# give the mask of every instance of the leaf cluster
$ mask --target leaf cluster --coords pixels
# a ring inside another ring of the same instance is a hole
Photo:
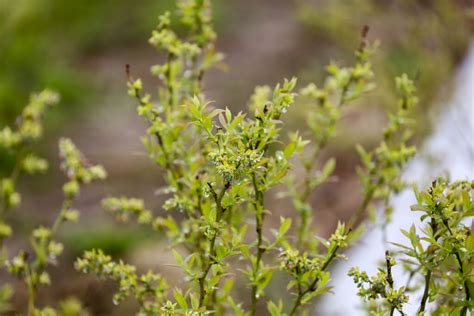
[[[345,67],[333,62],[327,67],[327,79],[320,85],[310,84],[300,88],[295,77],[273,87],[258,86],[248,102],[249,113],[237,113],[216,107],[203,93],[202,85],[205,72],[213,67],[221,66],[222,54],[216,52],[210,0],[180,0],[176,16],[169,13],[161,15],[149,41],[163,56],[164,62],[151,68],[159,83],[157,96],[146,92],[142,81],[132,75],[131,67],[127,65],[128,93],[138,102],[137,113],[149,124],[142,141],[150,158],[162,171],[165,185],[158,190],[164,197],[162,214],[149,209],[140,197],[106,197],[102,202],[103,209],[122,222],[135,221],[165,236],[177,264],[185,276],[184,281],[174,286],[163,276],[150,270],[145,272],[121,260],[116,260],[99,249],[88,250],[75,262],[76,270],[118,283],[112,302],[119,304],[129,297],[139,304],[138,315],[258,315],[266,308],[271,316],[305,314],[315,299],[330,290],[330,267],[363,230],[360,221],[379,204],[383,204],[387,222],[391,216],[390,195],[406,187],[399,175],[416,150],[410,143],[413,132],[411,112],[418,102],[414,82],[405,75],[396,78],[395,83],[399,96],[396,112],[390,114],[380,144],[372,150],[357,147],[363,164],[359,169],[363,199],[348,223],[340,223],[327,240],[316,235],[313,219],[316,211],[310,203],[311,194],[330,178],[336,167],[336,160],[331,158],[321,164],[321,153],[337,132],[338,123],[346,106],[371,91],[374,86],[370,57],[377,45],[366,40],[368,29],[364,28],[353,66]],[[450,183],[438,178],[426,193],[417,193],[418,204],[412,208],[422,212],[421,220],[429,223],[419,231],[414,227],[404,232],[411,245],[398,245],[401,253],[386,253],[385,264],[373,278],[355,267],[350,273],[373,314],[402,313],[410,292],[424,287],[419,309],[420,316],[427,310],[428,302],[440,315],[455,312],[465,316],[471,307],[473,243],[471,227],[467,223],[473,213],[472,182]],[[0,181],[1,206],[0,221],[1,248],[7,270],[22,280],[28,291],[28,315],[85,315],[77,301],[64,302],[57,310],[47,307],[39,310],[36,300],[38,288],[51,282],[47,268],[56,262],[63,249],[56,235],[63,223],[77,220],[79,212],[72,207],[83,185],[105,178],[106,172],[101,166],[89,164],[70,139],[61,139],[59,143],[61,167],[68,179],[63,187],[64,201],[56,220],[50,227],[42,226],[31,232],[31,250],[21,250],[10,259],[2,242],[13,233],[6,216],[7,211],[19,205],[20,196],[15,187],[19,174],[46,171],[47,163],[35,155],[30,147],[42,134],[43,110],[57,102],[56,94],[47,91],[33,97],[21,116],[17,130],[6,128],[0,131],[0,144],[14,156],[16,163],[11,175]],[[305,105],[308,139],[298,132],[283,135],[284,114],[295,104]],[[269,200],[277,190],[292,202],[296,224],[292,227],[293,218],[280,217],[280,222],[268,220],[274,216]],[[398,260],[416,283],[397,288],[392,271]],[[279,279],[285,279],[290,298],[277,296],[269,288]],[[7,309],[12,290],[5,286],[0,292],[0,307]],[[174,18],[184,26],[185,32],[174,31]],[[304,176],[295,172],[297,163],[304,168]]]

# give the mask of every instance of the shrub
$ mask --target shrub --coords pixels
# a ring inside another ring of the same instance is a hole
[[[16,190],[16,182],[22,173],[31,174],[45,172],[48,167],[47,161],[37,156],[32,149],[32,145],[42,136],[43,130],[42,119],[47,108],[54,105],[58,102],[58,96],[50,91],[43,91],[42,93],[32,96],[30,102],[24,109],[21,116],[17,119],[18,125],[17,129],[13,130],[7,127],[0,131],[0,144],[8,150],[14,157],[15,163],[9,176],[2,179],[0,187],[1,201],[0,226],[1,256],[8,271],[22,280],[26,285],[28,292],[28,315],[33,315],[39,311],[35,309],[36,294],[39,286],[50,284],[50,278],[46,269],[48,265],[56,263],[58,256],[63,252],[63,245],[55,239],[57,231],[63,223],[76,221],[80,213],[73,208],[73,202],[79,193],[81,185],[105,178],[106,174],[103,168],[98,165],[89,165],[75,146],[69,139],[61,139],[59,143],[60,156],[62,160],[61,167],[69,180],[63,185],[64,201],[59,213],[51,227],[40,226],[32,231],[30,237],[31,251],[20,250],[16,256],[6,261],[7,252],[3,244],[4,239],[11,235],[12,229],[6,222],[7,213],[11,210],[18,207],[21,200],[20,195]],[[8,310],[7,301],[12,291],[8,285],[4,285],[1,290],[0,303],[3,312]],[[74,301],[70,301],[62,305],[61,310],[68,310],[74,306]],[[45,308],[44,313],[49,316],[52,312]]]
[[[141,198],[109,197],[103,200],[103,208],[121,221],[135,221],[167,236],[176,261],[187,278],[185,286],[171,288],[165,277],[151,271],[142,274],[136,267],[114,259],[99,249],[88,250],[75,263],[79,271],[115,281],[118,287],[112,301],[117,305],[130,296],[140,305],[139,315],[187,315],[224,314],[251,315],[262,314],[264,305],[271,316],[305,314],[315,299],[330,290],[330,267],[362,232],[361,220],[377,206],[381,205],[388,222],[391,216],[390,195],[406,187],[399,174],[416,150],[409,144],[413,126],[410,114],[418,102],[414,83],[404,74],[395,81],[399,97],[396,112],[391,114],[379,146],[370,150],[357,146],[362,162],[359,172],[363,189],[363,202],[355,208],[354,217],[347,223],[340,223],[328,240],[316,236],[312,223],[314,211],[309,201],[310,194],[330,177],[336,162],[329,158],[318,171],[321,151],[335,134],[338,121],[346,106],[373,89],[373,75],[369,59],[376,45],[366,39],[368,28],[363,29],[361,44],[355,54],[356,64],[346,68],[332,62],[327,68],[328,76],[321,86],[312,84],[299,88],[296,79],[286,80],[272,89],[267,86],[257,87],[249,103],[251,114],[233,113],[228,109],[216,109],[203,93],[202,84],[206,71],[222,62],[222,55],[216,51],[210,4],[207,0],[178,1],[179,21],[189,29],[184,39],[172,30],[171,13],[162,14],[149,42],[165,56],[165,62],[150,69],[161,82],[156,99],[144,91],[142,80],[134,78],[127,65],[129,94],[138,101],[138,114],[146,120],[148,128],[142,141],[151,158],[162,170],[166,185],[162,190],[168,197],[162,206],[170,215],[159,216],[147,208]],[[419,204],[412,208],[422,212],[421,220],[429,223],[419,232],[414,226],[405,232],[410,245],[399,245],[400,253],[386,253],[385,265],[374,278],[354,267],[350,273],[373,314],[402,313],[410,293],[420,286],[424,288],[418,312],[423,315],[428,305],[439,314],[456,313],[465,316],[471,307],[473,240],[466,219],[472,216],[472,181],[450,183],[438,178],[426,193],[416,193]],[[28,288],[28,315],[64,315],[65,311],[48,308],[39,310],[35,302],[35,295],[40,285],[50,283],[45,265],[56,260],[63,246],[52,239],[61,223],[77,219],[78,212],[71,208],[81,185],[105,177],[105,171],[99,166],[88,165],[70,140],[60,140],[62,167],[69,179],[63,188],[65,201],[53,228],[38,228],[32,234],[33,257],[23,251],[5,264],[8,270],[22,279]],[[42,110],[54,99],[47,91],[33,99],[23,114],[18,131],[5,128],[0,134],[0,143],[15,155],[17,163],[13,176],[2,180],[1,192],[4,209],[18,206],[19,197],[14,188],[17,173],[43,170],[47,163],[26,152],[30,140],[40,137]],[[287,109],[296,103],[303,103],[307,112],[308,141],[297,132],[282,136],[282,120]],[[298,220],[292,229],[292,219],[281,217],[278,225],[270,229],[268,219],[274,216],[268,208],[268,197],[276,190],[291,200]],[[412,275],[413,282],[403,287],[396,285],[391,272],[397,261],[405,263],[402,268]],[[271,282],[284,275],[291,297],[276,297],[267,291]],[[1,228],[3,238],[10,236],[11,230],[3,216]],[[74,300],[67,305],[73,315],[83,313]],[[293,171],[293,165],[303,166],[304,175],[297,176]]]

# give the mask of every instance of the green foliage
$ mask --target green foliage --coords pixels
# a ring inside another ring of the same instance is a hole
[[[14,157],[15,163],[10,175],[5,178],[0,179],[1,186],[0,241],[2,266],[6,267],[8,272],[22,280],[28,291],[28,300],[27,315],[86,315],[75,300],[70,300],[61,304],[59,313],[50,307],[40,310],[36,308],[36,294],[40,286],[49,285],[51,281],[47,269],[48,265],[56,264],[58,258],[63,251],[63,245],[55,239],[60,226],[64,223],[77,221],[80,213],[73,208],[73,202],[79,194],[80,185],[104,179],[106,174],[103,168],[98,165],[89,165],[70,139],[60,139],[59,146],[61,168],[65,173],[68,179],[63,188],[64,194],[64,201],[59,213],[51,227],[40,226],[32,231],[30,235],[31,251],[19,250],[17,255],[7,260],[8,255],[4,240],[12,235],[12,230],[7,221],[7,215],[11,210],[20,206],[21,198],[16,189],[17,180],[21,174],[32,174],[44,172],[49,168],[47,161],[37,156],[31,146],[41,138],[43,131],[43,118],[47,108],[54,105],[58,102],[58,94],[47,90],[31,97],[30,103],[24,108],[22,114],[18,117],[16,130],[6,126],[0,132],[0,145]],[[0,309],[5,312],[9,310],[8,302],[12,293],[9,284],[2,286],[0,298]]]
[[[418,289],[424,289],[420,300],[417,315],[423,315],[428,312],[433,315],[467,315],[473,308],[472,296],[473,286],[474,246],[472,234],[473,198],[474,183],[470,181],[458,181],[449,184],[444,178],[438,178],[426,192],[416,192],[417,204],[410,207],[414,211],[421,212],[420,219],[424,225],[421,229],[417,230],[413,224],[409,230],[402,230],[409,244],[393,244],[401,250],[395,254],[399,262],[403,263],[402,268],[410,276],[407,285],[395,290],[391,270],[396,260],[386,253],[386,270],[380,269],[376,277],[369,278],[365,272],[361,272],[358,268],[352,268],[349,274],[359,286],[359,294],[367,301],[372,301],[370,308],[375,315],[393,314],[395,309],[403,314],[402,307],[408,300],[407,294],[411,292],[415,295],[419,295]],[[382,305],[378,300],[382,298]]]
[[[371,66],[368,59],[376,46],[367,41],[365,28],[361,45],[356,54],[356,66],[341,67],[333,63],[328,67],[328,77],[321,89],[313,83],[297,91],[296,79],[286,80],[273,89],[267,86],[257,88],[249,103],[251,115],[214,108],[201,91],[202,78],[206,70],[220,62],[223,57],[214,50],[215,35],[211,26],[209,2],[205,1],[182,1],[179,6],[180,21],[189,28],[188,36],[182,39],[171,28],[171,14],[160,15],[158,28],[153,32],[150,43],[164,53],[166,64],[153,66],[152,71],[161,81],[157,100],[143,90],[142,80],[133,78],[128,67],[129,94],[139,100],[138,113],[150,124],[143,142],[152,160],[165,170],[164,175],[167,186],[159,191],[169,195],[163,206],[166,211],[181,213],[180,221],[175,216],[159,217],[145,207],[142,200],[134,198],[107,198],[103,203],[104,208],[119,220],[128,221],[133,218],[140,223],[165,232],[171,243],[176,261],[186,275],[189,285],[182,289],[169,290],[160,286],[160,295],[149,296],[146,305],[133,282],[138,278],[133,267],[114,262],[99,250],[87,253],[76,263],[80,270],[108,276],[120,283],[118,296],[128,295],[136,298],[141,306],[140,313],[150,315],[159,312],[166,315],[186,314],[233,313],[240,315],[255,315],[265,299],[271,315],[297,314],[314,299],[329,290],[330,272],[326,270],[355,236],[350,236],[358,221],[377,200],[388,204],[389,193],[401,190],[400,172],[415,150],[407,144],[411,135],[409,113],[417,103],[413,83],[405,75],[396,79],[397,87],[400,93],[398,111],[391,115],[380,146],[369,153],[361,150],[364,166],[360,171],[365,198],[349,227],[341,223],[328,241],[315,238],[311,225],[312,211],[308,201],[310,193],[330,176],[335,166],[335,159],[330,159],[315,177],[314,170],[321,150],[334,135],[344,105],[365,94],[373,88]],[[287,235],[290,231],[291,220],[282,217],[271,238],[265,234],[264,223],[270,212],[266,207],[268,191],[285,181],[289,190],[283,195],[291,197],[298,216],[297,244],[291,243]],[[281,117],[296,101],[308,104],[308,125],[312,133],[312,141],[306,141],[297,133],[291,133],[285,141],[281,137]],[[265,290],[277,273],[287,273],[290,277],[288,288],[294,295],[294,302],[285,308],[283,302],[274,303]],[[242,282],[232,275],[242,272],[250,286],[249,298],[232,295],[232,288]],[[303,180],[298,182],[289,173],[296,154],[307,172]],[[387,291],[383,293],[399,309],[405,298]],[[305,146],[311,147],[309,156],[303,150]],[[239,300],[249,301],[246,308]],[[273,260],[278,251],[278,264]],[[123,289],[124,282],[132,288]],[[384,279],[380,276],[374,283]]]
[[[362,146],[358,145],[357,150],[363,163],[363,167],[358,169],[359,176],[364,190],[364,201],[353,217],[350,222],[351,226],[356,223],[365,212],[366,209],[371,208],[372,199],[381,199],[384,203],[385,218],[388,223],[392,212],[392,207],[388,201],[392,192],[396,193],[402,190],[405,186],[400,177],[401,171],[411,157],[413,157],[416,151],[415,147],[407,144],[413,133],[412,127],[414,122],[410,117],[410,112],[419,101],[415,95],[416,89],[413,82],[405,75],[396,78],[396,85],[399,95],[398,108],[396,113],[389,115],[389,121],[388,125],[383,132],[383,139],[379,146],[368,152]]]
[[[113,263],[101,251],[89,252],[77,262],[78,268],[100,274],[106,271],[120,283],[119,297],[125,294],[135,296],[141,306],[140,314],[156,314],[159,308],[164,315],[182,314],[233,313],[255,315],[260,301],[266,299],[271,315],[283,315],[285,309],[281,300],[277,305],[266,297],[266,289],[276,272],[283,271],[292,276],[287,288],[294,290],[295,299],[288,314],[295,314],[314,298],[329,290],[330,273],[326,270],[342,248],[346,247],[353,227],[375,201],[382,200],[387,206],[390,193],[401,189],[400,172],[415,150],[406,144],[411,136],[409,112],[417,102],[414,85],[405,75],[396,79],[397,87],[400,93],[398,112],[390,116],[381,145],[369,153],[359,149],[365,166],[360,171],[365,198],[348,228],[341,223],[328,241],[312,242],[310,225],[312,211],[308,201],[309,194],[328,178],[334,168],[335,160],[329,160],[317,178],[312,172],[320,151],[333,136],[343,105],[371,90],[372,71],[368,58],[375,47],[364,38],[356,54],[357,65],[346,69],[333,64],[328,67],[329,75],[322,89],[312,83],[300,92],[304,101],[316,105],[309,109],[308,122],[314,141],[311,155],[300,158],[308,174],[300,184],[287,175],[291,168],[290,159],[309,144],[297,134],[291,134],[286,142],[280,139],[280,118],[296,100],[296,79],[286,80],[272,89],[266,86],[257,88],[249,104],[254,116],[213,108],[201,92],[202,76],[207,69],[221,61],[221,55],[215,52],[213,43],[215,36],[211,26],[209,2],[205,1],[182,1],[178,10],[182,23],[189,27],[189,36],[182,40],[170,27],[171,16],[167,13],[160,17],[157,29],[153,33],[149,43],[165,53],[167,63],[152,67],[152,73],[162,81],[157,101],[144,91],[141,80],[132,78],[129,68],[129,94],[139,100],[138,112],[149,124],[144,144],[153,160],[164,169],[167,186],[161,190],[170,196],[163,205],[165,210],[182,213],[185,218],[178,222],[172,217],[155,217],[140,200],[133,198],[109,198],[104,201],[105,208],[119,219],[128,220],[133,217],[140,223],[150,225],[158,231],[164,230],[172,242],[175,259],[189,280],[186,291],[176,289],[167,294],[165,285],[159,295],[150,297],[147,306],[131,281],[125,281],[133,290],[123,290],[123,280],[138,278],[131,266]],[[270,213],[266,208],[265,198],[269,190],[282,182],[287,178],[288,194],[291,198],[299,216],[297,245],[292,245],[287,237],[292,221],[282,218],[271,239],[264,235],[264,221]],[[401,309],[406,299],[403,290],[394,290],[391,277],[392,259],[387,257],[387,271],[372,279],[354,271],[361,283],[369,283],[370,287],[384,288],[378,292],[393,309]],[[240,256],[246,264],[240,269],[247,278],[250,285],[249,310],[238,304],[230,293],[237,279],[233,277],[236,256]],[[281,248],[279,268],[275,267],[270,254]],[[254,234],[248,234],[248,218],[253,218]],[[124,279],[117,280],[115,269]],[[248,243],[250,235],[256,240]],[[322,245],[327,250],[320,253]]]
[[[391,256],[387,251],[385,260],[386,262],[386,270],[380,269],[376,276],[370,278],[365,272],[361,272],[358,268],[353,268],[349,271],[349,275],[353,278],[359,289],[357,294],[367,300],[373,300],[382,299],[384,304],[386,305],[390,315],[393,315],[395,310],[399,311],[403,316],[403,305],[408,302],[408,297],[405,293],[405,288],[403,287],[398,289],[394,288],[394,282],[392,274],[392,268],[395,264],[395,260]],[[380,306],[373,311],[372,314],[377,315],[385,315],[386,313],[383,308]]]
[[[32,149],[32,145],[37,142],[43,132],[43,119],[45,111],[50,107],[55,105],[58,101],[58,95],[50,91],[42,91],[44,92],[32,96],[29,103],[24,109],[21,115],[17,120],[17,127],[13,129],[7,126],[0,130],[0,145],[7,153],[14,157],[14,165],[8,176],[0,179],[0,234],[1,242],[11,234],[11,229],[5,221],[6,214],[10,209],[18,207],[21,201],[21,197],[16,188],[17,180],[22,173],[33,174],[46,171],[48,165],[45,160],[35,155]]]
[[[343,107],[373,89],[371,64],[368,60],[378,43],[369,43],[366,38],[368,29],[364,29],[360,48],[356,52],[357,64],[353,67],[341,67],[332,62],[327,68],[328,75],[321,89],[312,83],[301,89],[300,94],[302,98],[301,102],[308,107],[307,124],[311,132],[311,148],[308,154],[300,155],[300,162],[306,171],[304,177],[298,182],[291,176],[287,177],[288,194],[292,200],[294,208],[298,212],[300,221],[297,233],[299,247],[308,247],[313,250],[318,246],[314,239],[308,238],[312,233],[310,228],[314,211],[309,202],[312,192],[329,178],[335,167],[335,158],[328,159],[321,171],[314,172],[321,152],[335,135],[338,122],[342,114]]]
[[[330,278],[330,273],[326,271],[329,265],[338,255],[338,251],[348,245],[348,233],[346,232],[345,225],[339,223],[338,227],[331,237],[329,241],[324,241],[323,243],[327,250],[323,255],[318,254],[314,257],[309,259],[307,251],[300,255],[298,251],[290,247],[281,255],[281,265],[284,271],[288,272],[292,276],[293,280],[289,282],[287,289],[297,287],[296,297],[290,315],[295,315],[299,307],[309,302],[314,298],[332,289],[327,285]]]
[[[89,316],[89,313],[83,309],[82,304],[77,300],[73,298],[69,298],[64,301],[60,302],[58,310],[49,307],[43,308],[45,309],[35,311],[34,315],[37,316]]]
[[[167,283],[160,275],[149,272],[140,276],[136,274],[136,268],[121,261],[117,263],[112,261],[111,257],[106,255],[100,250],[92,250],[85,253],[82,258],[78,259],[76,263],[76,268],[86,273],[94,273],[101,277],[111,279],[119,283],[119,291],[113,296],[114,304],[118,304],[131,295],[137,300],[141,307],[143,315],[158,315],[161,307],[157,302],[163,301],[166,297],[164,294],[168,287]]]
[[[75,263],[76,270],[114,281],[118,285],[112,301],[118,305],[130,297],[139,304],[138,315],[252,315],[262,314],[265,306],[271,316],[306,314],[314,300],[330,290],[330,267],[361,231],[360,220],[380,202],[384,205],[386,219],[390,220],[389,196],[405,187],[399,175],[416,150],[409,143],[413,132],[410,114],[418,101],[414,84],[405,74],[396,78],[399,97],[396,113],[390,114],[380,145],[371,150],[358,149],[363,163],[359,171],[363,192],[363,200],[348,223],[340,223],[327,240],[316,235],[313,220],[314,211],[309,202],[311,193],[328,180],[335,168],[336,160],[330,157],[318,171],[321,151],[334,136],[346,105],[368,93],[374,88],[372,67],[369,59],[376,45],[367,41],[365,27],[354,66],[344,67],[332,62],[327,68],[327,78],[320,87],[313,83],[299,89],[296,78],[285,80],[274,87],[257,87],[249,102],[249,113],[233,113],[228,109],[217,109],[204,95],[202,85],[206,71],[221,64],[223,56],[216,51],[210,0],[182,0],[178,2],[177,20],[186,31],[177,32],[174,27],[176,17],[168,13],[161,15],[149,41],[163,56],[164,62],[150,69],[160,82],[157,97],[145,92],[141,79],[134,78],[128,65],[128,93],[138,101],[138,113],[148,124],[143,143],[151,160],[162,170],[165,186],[159,190],[167,196],[162,208],[169,214],[160,217],[139,198],[107,197],[102,202],[103,208],[118,220],[126,222],[133,220],[167,238],[176,262],[188,282],[171,289],[166,278],[152,271],[142,273],[137,267],[113,258],[100,249],[87,250]],[[411,246],[400,245],[401,254],[386,254],[385,265],[374,278],[355,268],[349,272],[359,287],[359,295],[370,302],[373,314],[402,313],[412,286],[396,287],[392,272],[397,257],[407,272],[424,276],[425,291],[420,302],[420,314],[424,313],[428,300],[443,314],[454,310],[464,316],[471,307],[473,243],[471,231],[464,222],[473,216],[472,182],[459,182],[448,184],[439,178],[427,193],[417,193],[418,203],[413,209],[423,211],[422,220],[430,219],[430,223],[418,237],[415,227],[404,233],[410,240]],[[12,258],[5,261],[7,270],[21,279],[28,289],[27,315],[86,315],[76,300],[70,300],[60,305],[57,310],[48,307],[37,309],[36,294],[40,287],[51,283],[47,267],[56,262],[64,247],[55,236],[63,223],[77,220],[79,212],[72,207],[83,185],[106,178],[102,166],[89,164],[69,139],[61,139],[59,146],[62,169],[68,178],[63,187],[64,202],[52,227],[41,226],[31,232],[31,251],[21,250]],[[20,203],[20,195],[15,191],[19,173],[45,172],[48,163],[35,155],[29,146],[41,136],[43,111],[57,99],[53,93],[45,92],[34,97],[23,113],[17,129],[4,128],[0,133],[0,144],[13,154],[16,162],[11,176],[1,179],[0,191],[4,210],[1,214],[0,236],[2,241],[13,233],[7,222],[6,212]],[[307,141],[298,133],[282,134],[284,114],[297,103],[304,104],[311,138]],[[292,218],[280,217],[279,221],[272,221],[269,199],[277,189],[290,199],[295,210],[296,224],[292,229]],[[268,289],[276,279],[285,279],[291,297],[278,297]],[[12,291],[8,286],[0,290],[0,308],[7,310]],[[296,163],[304,167],[305,176],[294,173]]]

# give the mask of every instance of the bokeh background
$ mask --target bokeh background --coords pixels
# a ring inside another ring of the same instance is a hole
[[[52,168],[47,175],[21,179],[22,207],[9,215],[17,235],[8,242],[12,249],[28,244],[26,234],[38,224],[49,223],[60,207],[63,178],[58,169],[57,142],[59,136],[71,137],[91,161],[103,164],[110,174],[106,181],[85,190],[78,204],[83,214],[79,224],[69,226],[60,233],[66,247],[60,266],[51,270],[55,288],[40,290],[40,302],[45,305],[73,295],[81,299],[92,315],[131,315],[136,308],[131,301],[118,308],[111,305],[112,284],[97,282],[91,277],[83,276],[72,268],[74,259],[86,249],[101,247],[106,252],[136,264],[143,269],[159,267],[166,274],[179,276],[176,268],[165,264],[174,261],[158,237],[149,231],[119,224],[100,210],[100,199],[108,195],[126,195],[144,198],[151,209],[161,212],[162,198],[155,192],[162,184],[159,169],[148,160],[139,140],[146,127],[136,113],[134,101],[126,93],[124,65],[130,64],[135,75],[143,78],[149,91],[154,91],[157,83],[149,74],[148,68],[162,58],[146,42],[156,23],[158,14],[166,10],[174,10],[174,0],[0,0],[0,126],[12,124],[31,92],[49,88],[57,90],[62,96],[62,103],[48,115],[46,139],[37,149],[50,160]],[[355,171],[358,159],[353,146],[357,142],[369,147],[377,143],[385,121],[385,112],[395,105],[393,77],[403,72],[417,79],[421,106],[418,110],[416,143],[421,144],[430,131],[437,114],[451,95],[453,76],[467,49],[474,31],[474,12],[472,0],[255,0],[221,1],[215,0],[215,24],[219,37],[217,46],[226,56],[227,70],[213,70],[206,78],[204,86],[207,95],[222,107],[227,106],[234,111],[244,110],[255,85],[272,84],[296,75],[301,82],[323,82],[325,65],[331,60],[349,64],[353,61],[353,52],[358,46],[360,31],[365,24],[370,26],[369,39],[381,41],[380,49],[373,60],[378,88],[370,97],[349,108],[342,120],[337,138],[326,150],[323,157],[336,156],[338,162],[334,180],[315,191],[312,200],[317,210],[316,224],[321,234],[326,236],[340,219],[347,219],[360,197],[360,188]],[[303,108],[295,108],[287,116],[288,128],[299,129],[305,114]],[[275,214],[289,214],[289,203],[272,199],[275,203],[270,207]],[[0,150],[0,174],[9,169],[11,158]],[[16,308],[25,303],[22,287],[18,285],[19,293],[13,300]],[[1,282],[8,277],[0,274]]]

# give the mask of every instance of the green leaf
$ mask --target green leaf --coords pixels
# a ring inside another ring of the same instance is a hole
[[[319,175],[315,179],[311,181],[311,187],[314,188],[319,185],[326,181],[328,178],[333,172],[335,168],[336,164],[336,162],[334,158],[330,158],[325,164]]]
[[[284,236],[291,226],[292,221],[291,218],[286,218],[280,217],[280,223],[279,232],[279,236]]]
[[[174,297],[179,305],[182,309],[186,310],[188,309],[188,305],[186,300],[181,291],[182,290],[175,290],[173,294]]]
[[[273,301],[269,301],[267,304],[267,308],[271,316],[280,316],[282,315],[283,305],[282,301],[280,299],[277,306]]]
[[[294,142],[290,142],[285,148],[284,151],[284,157],[288,159],[289,158],[292,156],[296,149],[296,144]]]
[[[174,249],[172,249],[172,252],[178,264],[184,269],[186,268],[184,261],[180,253]]]

